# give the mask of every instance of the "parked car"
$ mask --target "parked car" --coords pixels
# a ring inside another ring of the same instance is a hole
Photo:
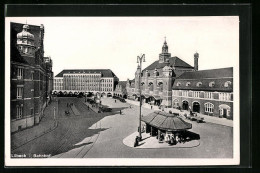
[[[121,98],[120,101],[124,103],[126,102],[125,99]]]

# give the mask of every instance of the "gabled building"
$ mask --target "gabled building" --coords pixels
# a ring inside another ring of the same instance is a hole
[[[52,67],[52,60],[48,57],[44,57],[44,25],[38,26],[25,24],[15,23],[11,22],[11,46],[11,55],[10,59],[11,69],[11,100],[11,133],[34,125],[39,123],[43,115],[43,111],[50,100],[50,98],[52,87],[52,80],[53,76]]]
[[[114,93],[114,96],[117,96],[123,98],[127,98],[127,92],[126,87],[127,81],[119,81],[119,82],[116,86]]]

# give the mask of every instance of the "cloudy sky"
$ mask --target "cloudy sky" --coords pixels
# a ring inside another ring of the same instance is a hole
[[[142,64],[144,68],[158,59],[165,37],[169,47],[169,51],[173,56],[177,56],[188,63],[193,66],[193,55],[196,51],[200,54],[199,61],[199,70],[228,67],[234,67],[238,65],[239,53],[239,17],[232,17],[69,17],[38,17],[6,18],[6,25],[10,22],[26,23],[34,25],[44,24],[45,28],[45,36],[44,40],[45,56],[50,56],[53,60],[53,66],[54,76],[64,69],[110,69],[118,76],[120,80],[132,79],[137,68],[136,57],[142,53],[146,55],[146,62]]]

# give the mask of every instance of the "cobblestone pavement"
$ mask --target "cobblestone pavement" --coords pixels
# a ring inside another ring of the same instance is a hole
[[[60,157],[64,155],[68,151],[75,150],[79,149],[77,153],[70,157],[84,157],[85,153],[93,144],[93,140],[98,133],[103,130],[97,122],[104,117],[100,116],[102,115],[97,114],[92,111],[88,110],[86,105],[81,102],[79,98],[59,98],[59,105],[57,111],[56,118],[58,122],[58,127],[54,130],[40,137],[35,139],[20,147],[12,151],[12,153],[17,154],[25,154],[29,155],[38,154],[49,154],[52,156]],[[77,116],[71,111],[69,115],[64,114],[67,109],[68,111],[67,103],[73,103],[77,109],[81,114]],[[46,113],[46,117],[54,115],[50,113],[48,116]],[[92,126],[92,125],[97,128],[88,128]],[[85,147],[85,150],[80,150]],[[91,138],[92,140],[87,140]]]
[[[88,110],[86,105],[78,98],[60,98],[59,107],[57,118],[58,122],[58,127],[51,132],[13,151],[14,153],[21,154],[51,154],[51,156],[59,158],[83,158],[81,157],[90,158],[231,158],[233,155],[233,128],[231,127],[208,123],[200,123],[192,122],[193,128],[189,130],[200,135],[200,145],[194,148],[175,148],[137,149],[129,147],[123,144],[123,139],[137,131],[139,119],[139,107],[132,104],[130,109],[130,103],[123,103],[119,101],[115,103],[114,99],[108,98],[102,98],[102,104],[110,107],[113,111],[106,114],[96,114],[95,112]],[[69,116],[64,113],[67,108],[66,104],[69,102],[73,103],[77,109],[81,113],[78,117],[72,113]],[[145,108],[142,108],[142,113],[144,116],[155,110]]]
[[[137,131],[138,124],[139,120],[139,107],[134,105],[130,107],[129,103],[122,103],[118,101],[115,103],[113,99],[107,98],[102,99],[102,104],[104,104],[114,108],[125,107],[122,111],[122,115],[118,114],[113,115],[104,117],[101,121],[101,127],[108,130],[101,131],[99,136],[95,144],[85,157],[94,158],[96,157],[105,158],[164,158],[231,158],[233,155],[233,128],[231,127],[208,123],[200,123],[192,122],[193,128],[189,131],[196,133],[200,135],[200,145],[194,148],[178,148],[144,149],[138,148],[140,149],[131,148],[123,144],[123,139],[133,133]],[[155,110],[145,108],[142,108],[142,113],[144,116]]]
[[[52,130],[56,127],[53,114],[54,114],[54,107],[58,108],[57,107],[57,104],[59,104],[55,101],[53,101],[46,107],[44,111],[44,115],[39,124],[30,128],[24,130],[13,134],[11,136],[11,150],[12,150],[34,139],[42,135],[43,135]],[[57,109],[56,111],[56,116],[57,114]]]

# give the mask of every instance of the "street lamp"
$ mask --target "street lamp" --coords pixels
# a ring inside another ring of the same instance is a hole
[[[141,133],[141,113],[142,99],[141,92],[141,88],[140,84],[141,86],[141,82],[142,66],[142,62],[145,62],[145,54],[141,54],[140,56],[137,56],[137,62],[140,68],[139,81],[140,98],[140,108],[139,123],[139,140],[143,139],[142,138]]]

